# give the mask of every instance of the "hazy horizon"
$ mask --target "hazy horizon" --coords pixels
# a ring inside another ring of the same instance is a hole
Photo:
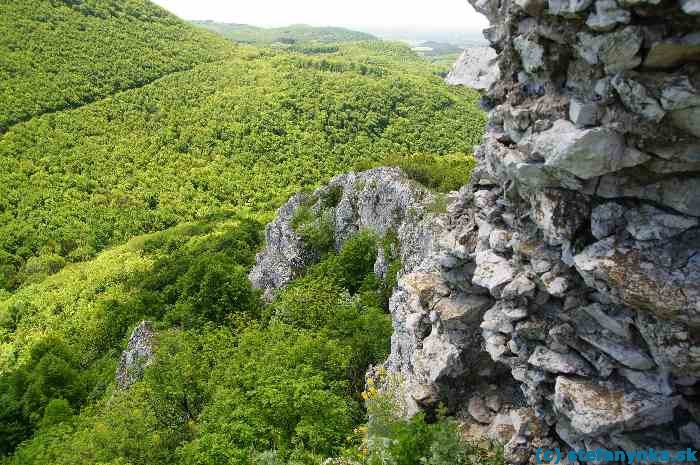
[[[188,20],[199,23],[210,22],[221,24],[242,25],[255,27],[259,27],[264,29],[280,27],[281,28],[301,25],[315,27],[336,27],[370,34],[384,40],[393,40],[402,41],[410,43],[417,43],[430,41],[443,42],[458,45],[489,45],[481,31],[469,31],[453,29],[441,29],[395,28],[369,27],[346,25],[340,26],[334,25],[316,26],[303,23],[291,23],[280,26],[269,26],[257,24],[222,21],[218,21],[214,19],[203,19]]]
[[[331,8],[322,0],[299,0],[292,5],[278,0],[258,0],[235,5],[225,4],[219,0],[200,0],[196,2],[189,0],[154,0],[154,2],[186,20],[209,20],[219,22],[246,24],[263,27],[282,27],[294,24],[341,27],[388,36],[395,32],[399,34],[414,33],[418,35],[439,33],[480,37],[481,31],[489,25],[484,16],[478,13],[464,0],[435,0],[426,7],[426,2],[415,0],[355,0],[354,2],[340,3]]]

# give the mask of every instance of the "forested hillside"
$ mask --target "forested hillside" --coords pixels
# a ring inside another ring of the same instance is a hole
[[[480,140],[485,116],[476,107],[477,94],[462,88],[446,88],[433,68],[404,45],[376,41],[300,46],[285,50],[235,44],[185,23],[144,0],[3,1],[2,5],[2,70],[0,156],[0,464],[183,464],[319,465],[326,457],[344,456],[373,465],[387,460],[412,465],[421,457],[434,465],[469,463],[467,449],[450,419],[429,423],[420,415],[409,423],[391,415],[380,416],[384,435],[394,440],[390,449],[369,448],[365,407],[387,410],[371,388],[363,396],[365,370],[386,357],[392,327],[385,309],[395,273],[381,280],[372,269],[378,248],[391,256],[391,240],[360,233],[339,250],[319,250],[321,261],[268,303],[252,288],[247,275],[263,242],[262,229],[279,205],[298,190],[307,191],[341,172],[383,164],[401,165],[412,178],[440,191],[452,189],[468,180],[472,146]],[[152,321],[158,338],[154,358],[141,380],[128,389],[117,389],[114,372],[132,329],[142,320]],[[324,229],[311,229],[314,239],[328,244]]]
[[[235,42],[254,44],[270,44],[274,43],[289,44],[312,42],[335,43],[372,40],[377,39],[369,34],[338,27],[317,27],[305,25],[293,25],[285,27],[271,28],[265,28],[242,24],[223,23],[211,21],[193,21],[194,24],[218,33]]]
[[[0,138],[0,286],[10,290],[60,268],[63,263],[88,259],[107,246],[120,243],[135,235],[158,230],[222,209],[244,207],[269,211],[299,188],[317,183],[347,169],[360,160],[378,160],[388,155],[417,153],[432,154],[467,153],[478,140],[478,130],[483,124],[483,116],[473,105],[474,97],[468,90],[448,89],[406,48],[380,42],[340,47],[342,52],[322,56],[240,49],[236,57],[165,77],[159,81],[71,111],[50,113],[14,127]]]
[[[319,464],[325,457],[344,456],[372,465],[394,457],[395,463],[416,464],[419,457],[428,457],[433,465],[475,464],[498,460],[498,456],[481,456],[461,440],[454,423],[445,419],[429,425],[421,415],[407,423],[394,416],[391,399],[380,398],[372,387],[363,393],[365,369],[386,357],[391,329],[385,310],[388,283],[377,278],[372,271],[377,247],[389,246],[368,233],[354,236],[338,254],[332,253],[287,288],[269,306],[262,303],[245,275],[261,242],[261,224],[249,218],[227,214],[140,238],[105,253],[90,263],[74,265],[38,285],[28,287],[0,305],[3,339],[0,384],[0,452],[10,453],[20,440],[30,437],[0,463],[15,464],[228,464],[270,465]],[[143,317],[156,322],[159,349],[143,380],[125,390],[114,387],[115,364],[130,328]],[[373,427],[392,439],[391,447],[367,444],[363,401],[376,411]]]
[[[13,124],[46,112],[76,107],[112,94],[117,91],[142,85],[174,71],[189,69],[197,64],[221,59],[231,54],[232,48],[217,35],[204,33],[145,0],[3,0],[0,4],[0,134]]]

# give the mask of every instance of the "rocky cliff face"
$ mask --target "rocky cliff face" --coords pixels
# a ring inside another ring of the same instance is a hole
[[[149,321],[142,321],[136,326],[132,332],[126,348],[122,353],[120,358],[115,377],[117,385],[120,389],[127,389],[143,377],[145,369],[152,360],[154,355],[154,343],[155,335],[153,324]]]
[[[514,437],[507,445],[510,460],[523,463],[537,441],[557,442],[567,447],[627,447],[647,445],[665,449],[685,444],[699,447],[700,292],[700,91],[700,3],[696,1],[644,1],[474,0],[473,6],[488,17],[493,26],[484,33],[497,52],[501,79],[492,86],[484,102],[489,109],[489,129],[478,151],[481,183],[494,182],[490,194],[502,202],[476,212],[480,238],[492,237],[490,231],[505,231],[510,242],[480,240],[474,250],[475,271],[472,283],[486,286],[496,302],[481,322],[485,347],[494,360],[509,367],[534,414],[529,420],[538,424],[536,437]],[[489,281],[496,271],[509,279]]]
[[[482,102],[489,108],[489,129],[477,151],[479,165],[469,186],[447,196],[447,212],[435,213],[425,206],[432,196],[404,179],[397,170],[378,170],[339,177],[330,184],[343,186],[342,200],[334,210],[337,238],[367,226],[383,233],[397,227],[404,267],[390,304],[394,327],[391,353],[384,368],[401,376],[407,414],[444,402],[465,419],[470,434],[483,434],[505,442],[507,460],[520,465],[532,460],[536,447],[654,449],[672,450],[700,446],[700,34],[700,3],[696,0],[585,0],[474,0],[474,6],[488,17],[493,25],[485,34],[497,52],[500,75]],[[280,220],[268,227],[268,249],[260,257],[252,281],[268,290],[285,283],[303,254],[285,251],[299,240],[285,225],[298,200],[292,199],[280,212]],[[269,263],[290,263],[277,274],[285,279],[264,278]],[[356,183],[365,177],[373,183]]]
[[[479,90],[487,90],[499,78],[498,74],[499,70],[495,64],[496,52],[490,47],[482,46],[480,47],[467,47],[462,53],[447,76],[445,82],[450,85],[462,85]]]
[[[250,275],[253,285],[264,290],[270,296],[318,258],[293,228],[295,212],[307,204],[317,217],[329,216],[338,249],[351,236],[361,230],[371,230],[381,237],[393,237],[397,255],[402,265],[397,286],[390,300],[390,309],[394,328],[391,353],[384,366],[389,372],[402,375],[401,393],[407,416],[448,399],[454,408],[476,386],[462,382],[465,376],[496,377],[499,368],[481,349],[480,324],[484,311],[494,303],[486,289],[471,284],[470,278],[475,266],[469,257],[474,245],[476,226],[472,206],[466,202],[465,191],[453,193],[442,199],[406,177],[397,168],[381,168],[359,173],[349,173],[335,178],[327,185],[310,194],[296,194],[278,212],[278,216],[266,229],[267,248],[258,255],[256,265]],[[374,272],[381,276],[386,273],[388,262],[380,246]],[[324,201],[333,190],[339,194],[332,206]]]

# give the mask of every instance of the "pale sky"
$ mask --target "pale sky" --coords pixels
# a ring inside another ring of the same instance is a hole
[[[477,32],[488,26],[486,19],[474,11],[466,0],[271,0],[153,0],[158,4],[187,20],[212,20],[223,22],[241,23],[262,26],[282,26],[301,23],[319,26],[363,27],[388,29],[402,28],[459,30],[467,32]]]

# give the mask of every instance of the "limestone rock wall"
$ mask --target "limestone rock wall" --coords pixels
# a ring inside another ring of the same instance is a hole
[[[693,0],[469,0],[492,24],[484,33],[497,52],[501,78],[492,85],[482,102],[489,112],[488,131],[477,151],[480,164],[471,192],[475,199],[491,199],[487,206],[475,210],[479,241],[473,250],[475,267],[472,283],[487,288],[495,304],[485,312],[481,325],[484,347],[492,359],[508,367],[526,398],[528,428],[523,429],[515,412],[508,421],[516,431],[506,446],[507,457],[516,464],[531,461],[533,448],[545,444],[574,448],[654,447],[662,450],[685,446],[700,447],[700,163],[700,2]],[[494,419],[472,417],[486,426]]]
[[[462,85],[479,90],[487,90],[499,78],[498,74],[499,70],[495,63],[496,53],[491,47],[485,46],[466,47],[447,76],[445,82],[450,85]]]
[[[142,378],[145,369],[152,360],[154,355],[155,343],[155,334],[152,322],[148,321],[142,321],[134,328],[132,332],[126,348],[122,353],[120,359],[115,376],[117,386],[121,389],[127,389]]]

